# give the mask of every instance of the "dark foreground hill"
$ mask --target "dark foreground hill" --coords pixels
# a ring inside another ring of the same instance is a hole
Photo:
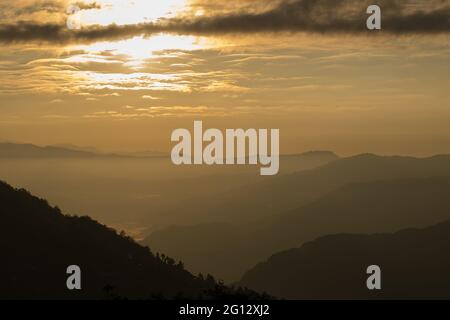
[[[0,219],[1,223],[0,242],[1,261],[0,266],[0,299],[98,299],[116,297],[122,297],[134,299],[171,298],[179,297],[200,298],[230,297],[245,298],[260,297],[250,291],[230,289],[216,283],[212,277],[195,277],[183,269],[183,265],[163,255],[153,255],[148,248],[139,245],[129,238],[86,217],[75,217],[63,215],[58,208],[52,208],[43,200],[34,197],[24,190],[17,190],[0,181]],[[82,291],[69,291],[66,286],[67,275],[66,270],[69,265],[79,265],[82,271]]]
[[[299,248],[286,251],[273,255],[268,261],[261,263],[245,274],[240,283],[257,290],[265,290],[270,293],[289,299],[374,299],[382,298],[397,299],[450,299],[450,224],[450,220],[440,224],[422,229],[410,229],[391,234],[358,235],[344,234],[327,236],[305,244]],[[366,282],[368,276],[365,271],[369,265],[378,265],[381,269],[381,290],[371,291],[367,289]]]
[[[221,224],[212,224],[187,227],[172,227],[153,234],[145,240],[146,244],[184,261],[188,269],[197,272],[206,270],[227,281],[237,281],[245,271],[274,253],[285,249],[298,247],[303,243],[328,234],[343,233],[361,233],[392,232],[411,227],[424,227],[450,218],[450,177],[431,177],[387,180],[348,184],[329,193],[318,200],[294,210],[245,225]]]

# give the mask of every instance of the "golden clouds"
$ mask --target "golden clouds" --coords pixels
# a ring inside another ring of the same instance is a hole
[[[248,120],[255,121],[279,121],[279,128],[292,127],[285,135],[290,142],[300,135],[311,136],[318,132],[326,132],[333,138],[341,134],[364,135],[383,130],[390,133],[407,132],[412,123],[431,134],[447,133],[449,124],[442,124],[450,112],[442,106],[449,104],[450,42],[446,24],[442,24],[449,2],[445,1],[410,2],[397,0],[385,1],[388,21],[400,12],[401,19],[388,34],[369,35],[351,30],[360,6],[353,0],[334,1],[330,0],[257,1],[249,0],[203,0],[189,1],[185,8],[173,10],[163,7],[144,9],[166,1],[138,1],[133,10],[132,1],[110,1],[84,2],[85,29],[73,32],[65,27],[65,1],[19,1],[12,3],[2,3],[0,35],[4,42],[0,54],[0,122],[26,123],[23,127],[58,125],[60,131],[71,123],[75,137],[82,132],[85,125],[101,125],[112,132],[117,123],[130,130],[139,125],[150,131],[155,122],[163,127],[186,118],[209,117],[218,122]],[[343,22],[323,28],[323,15],[329,11],[333,22]],[[352,4],[332,11],[336,2]],[[419,18],[427,20],[429,24],[410,25]],[[399,30],[406,26],[407,37]],[[349,15],[341,13],[347,9],[351,11]],[[337,26],[339,32],[330,30]]]

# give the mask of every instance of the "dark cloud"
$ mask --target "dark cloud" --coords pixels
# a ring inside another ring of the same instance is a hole
[[[138,35],[150,35],[161,32],[181,34],[194,34],[205,35],[235,33],[277,32],[355,33],[367,32],[365,22],[367,17],[366,10],[368,5],[376,3],[382,8],[383,16],[382,22],[383,32],[400,34],[407,33],[446,33],[450,31],[450,0],[432,0],[428,1],[412,0],[285,0],[270,10],[258,13],[245,12],[222,15],[210,15],[192,18],[188,16],[168,19],[162,19],[157,22],[120,26],[115,25],[105,26],[94,26],[77,30],[70,30],[64,25],[48,25],[25,23],[20,23],[9,25],[0,25],[0,41],[5,42],[38,41],[44,41],[64,43],[69,42],[88,42],[126,38]]]
[[[101,5],[95,2],[89,3],[80,2],[76,2],[72,4],[76,6],[82,10],[88,10],[97,9],[101,9],[102,7]]]
[[[154,33],[162,32],[167,29],[158,24],[141,24],[121,26],[114,25],[104,26],[94,26],[77,30],[70,30],[66,25],[50,24],[38,24],[23,22],[18,24],[8,25],[0,25],[0,42],[8,43],[34,41],[39,42],[71,43],[76,42],[86,43],[104,40],[111,40],[127,38],[142,34],[150,35]]]
[[[53,15],[64,16],[66,13],[67,3],[60,0],[44,0],[38,1],[36,0],[31,3],[28,1],[23,3],[19,2],[19,3],[13,5],[9,2],[10,3],[0,3],[0,19],[7,19],[11,20],[21,18],[25,18],[33,14],[40,13],[45,13],[49,15]],[[76,2],[71,2],[72,5],[77,6],[81,10],[85,10],[100,9],[103,7],[96,2],[86,3],[80,1]]]
[[[305,31],[310,32],[366,32],[367,7],[372,4],[377,4],[382,8],[383,18],[383,28],[385,32],[396,33],[427,33],[446,32],[450,31],[450,0],[376,0],[286,0],[270,10],[262,13],[253,13],[231,14],[224,16],[215,16],[194,20],[185,19],[173,20],[171,24],[189,32],[206,34],[211,33],[268,32],[278,32],[282,31],[293,32]]]

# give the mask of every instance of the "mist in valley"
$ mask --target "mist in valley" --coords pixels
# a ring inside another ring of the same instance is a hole
[[[180,209],[192,199],[218,197],[226,192],[245,185],[249,185],[272,178],[260,177],[258,166],[176,166],[172,164],[169,155],[143,156],[116,155],[111,153],[101,154],[83,151],[72,145],[70,149],[55,146],[55,150],[29,145],[20,145],[2,144],[0,148],[0,179],[15,187],[27,189],[35,195],[48,200],[51,205],[57,206],[65,212],[76,215],[86,215],[119,230],[123,230],[138,240],[163,227],[182,222],[189,224],[203,223],[202,218],[196,218]],[[326,152],[281,157],[283,173],[311,168],[334,159],[335,155]],[[7,149],[8,152],[1,153],[1,149]]]

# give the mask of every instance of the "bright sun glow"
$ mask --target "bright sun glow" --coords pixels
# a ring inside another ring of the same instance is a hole
[[[94,2],[100,6],[100,9],[90,10],[83,10],[81,20],[84,25],[98,24],[99,25],[106,25],[115,24],[120,25],[131,24],[156,21],[159,18],[165,18],[174,16],[187,8],[187,0],[98,0]],[[83,1],[86,3],[93,3],[90,1]]]
[[[69,58],[65,62],[108,64],[121,64],[130,69],[130,73],[125,74],[98,72],[82,72],[83,85],[87,88],[92,89],[131,90],[154,89],[178,91],[188,91],[189,87],[185,84],[179,84],[176,74],[153,74],[149,63],[155,59],[176,57],[179,51],[190,51],[208,48],[215,45],[205,38],[198,37],[162,34],[158,34],[149,37],[139,36],[130,39],[98,42],[87,45],[76,45],[69,49],[82,52]],[[154,21],[160,18],[173,16],[187,9],[187,0],[166,0],[162,1],[146,0],[102,0],[94,2],[101,7],[97,9],[83,10],[80,17],[83,25],[133,24]],[[84,3],[94,3],[88,1]]]
[[[180,50],[187,51],[200,49],[205,47],[205,42],[201,39],[191,36],[178,36],[161,34],[147,38],[141,36],[126,40],[105,42],[100,42],[89,45],[78,46],[77,49],[80,49],[89,54],[85,56],[87,60],[90,60],[92,56],[103,52],[107,52],[111,55],[116,56],[126,56],[127,60],[126,65],[130,67],[139,68],[146,60],[162,56],[157,52],[162,52],[166,50]]]
[[[125,65],[136,69],[140,68],[146,60],[156,57],[161,57],[160,52],[167,50],[179,50],[188,51],[192,50],[203,49],[210,46],[209,41],[203,38],[191,36],[181,36],[162,34],[146,37],[140,36],[129,39],[118,41],[109,41],[99,42],[89,45],[84,45],[76,46],[75,49],[81,49],[86,53],[75,58],[88,62],[95,62],[91,59],[101,59],[102,52],[107,52],[113,56],[126,56],[127,58]],[[107,0],[87,1],[83,3],[89,4],[96,3],[99,7],[98,9],[82,10],[80,13],[80,18],[82,25],[108,25],[112,24],[121,25],[141,23],[156,21],[160,18],[166,18],[174,16],[184,11],[189,10],[188,4],[189,0],[166,0],[162,1],[150,0]],[[105,63],[111,62],[111,57],[103,59]]]

